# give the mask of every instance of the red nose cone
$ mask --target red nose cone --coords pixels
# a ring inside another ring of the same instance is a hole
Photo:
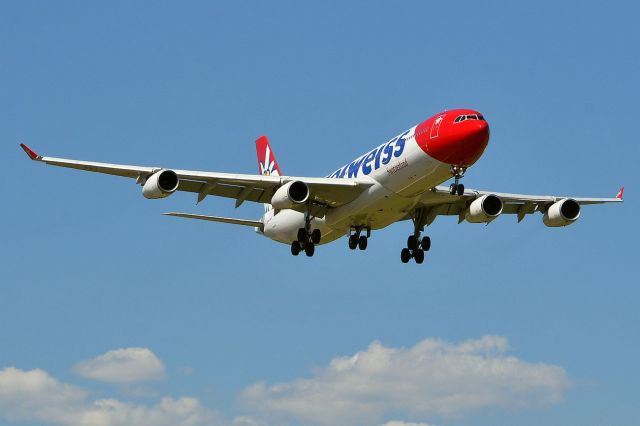
[[[449,164],[463,166],[470,166],[478,160],[484,151],[488,143],[490,134],[489,127],[486,121],[477,119],[454,123],[453,121],[449,122],[449,113],[447,116],[443,117],[441,125],[435,134],[432,130],[423,132],[417,129],[417,141],[421,148],[429,155],[439,161]],[[432,120],[428,120],[419,126],[433,129]]]
[[[467,123],[460,123],[460,127],[465,126],[460,132],[452,134],[435,143],[428,143],[427,146],[433,154],[432,156],[440,161],[450,164],[465,166],[469,166],[475,163],[480,157],[488,144],[489,138],[489,127],[485,121],[471,121]]]

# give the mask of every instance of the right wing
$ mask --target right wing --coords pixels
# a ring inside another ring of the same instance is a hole
[[[275,191],[281,186],[292,181],[301,181],[308,185],[310,192],[310,200],[318,214],[330,207],[336,207],[351,202],[373,183],[366,179],[324,178],[280,176],[273,176],[182,170],[170,169],[177,174],[179,181],[177,191],[183,191],[197,193],[199,202],[209,195],[220,196],[235,199],[237,208],[245,201],[250,201],[262,203],[269,203]],[[32,160],[55,166],[70,168],[136,179],[136,183],[144,184],[150,176],[162,170],[168,170],[160,167],[137,166],[84,161],[42,156],[38,154],[22,143],[22,148]],[[305,203],[296,208],[305,212],[309,207]]]

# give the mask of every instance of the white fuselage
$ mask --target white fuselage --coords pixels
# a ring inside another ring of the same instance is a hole
[[[417,125],[337,170],[330,177],[369,179],[373,184],[352,202],[329,210],[323,218],[312,218],[311,229],[319,228],[322,234],[321,244],[328,243],[348,233],[352,227],[358,226],[363,228],[380,229],[406,217],[419,200],[423,193],[451,178],[450,165],[441,162],[427,155],[416,143],[414,133]],[[262,233],[269,238],[287,244],[297,239],[298,229],[305,226],[304,214],[294,210],[281,210],[274,214],[274,209],[268,209],[263,217],[264,229]]]

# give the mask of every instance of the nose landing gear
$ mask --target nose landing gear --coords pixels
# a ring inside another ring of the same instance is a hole
[[[459,183],[459,180],[463,177],[466,170],[466,167],[452,165],[450,169],[451,174],[454,178],[454,183],[451,184],[449,188],[450,195],[455,195],[462,196],[464,193],[464,185]]]

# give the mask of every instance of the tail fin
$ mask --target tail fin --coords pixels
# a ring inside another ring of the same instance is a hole
[[[256,141],[256,147],[258,159],[259,171],[261,175],[268,175],[281,176],[281,172],[272,149],[268,140],[266,136],[260,136]]]
[[[259,174],[264,175],[281,176],[281,172],[270,144],[266,136],[261,136],[256,141],[256,147],[259,169]],[[265,203],[264,206],[265,214],[270,210],[272,210],[272,205]]]

